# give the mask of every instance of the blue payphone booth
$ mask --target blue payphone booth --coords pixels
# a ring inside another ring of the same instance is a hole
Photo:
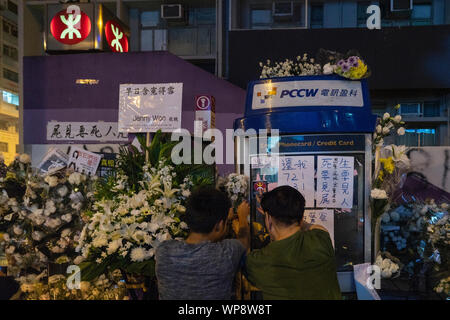
[[[353,265],[371,261],[371,216],[369,203],[372,155],[372,134],[375,128],[376,116],[372,114],[367,80],[351,81],[336,75],[277,78],[253,81],[248,85],[245,113],[245,117],[235,120],[234,127],[236,134],[235,147],[238,164],[237,171],[250,177],[250,185],[252,197],[252,247],[258,247],[262,241],[258,235],[265,219],[255,210],[254,194],[259,190],[267,191],[281,185],[290,185],[298,189],[305,196],[306,202],[305,219],[310,222],[322,224],[328,229],[335,249],[339,281],[342,292],[354,292]]]

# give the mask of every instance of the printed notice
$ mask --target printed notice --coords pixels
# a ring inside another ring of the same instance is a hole
[[[183,83],[161,83],[157,84],[121,84],[119,98],[119,113],[118,128],[119,132],[155,132],[161,129],[162,131],[169,132],[181,128],[182,102],[182,93]]]
[[[72,147],[70,151],[70,157],[68,163],[68,168],[81,173],[88,175],[95,175],[97,169],[99,165],[101,159],[101,155],[90,152],[81,148],[76,147]]]
[[[327,209],[323,209],[321,210],[305,210],[303,219],[308,223],[320,225],[327,229],[330,235],[331,240],[334,248],[334,210]]]
[[[306,207],[314,207],[314,156],[283,156],[279,158],[278,186],[287,185],[294,187],[303,195],[306,201]]]
[[[352,208],[353,205],[354,157],[328,156],[318,156],[317,173],[317,187],[316,198],[317,202],[316,207],[321,208]]]

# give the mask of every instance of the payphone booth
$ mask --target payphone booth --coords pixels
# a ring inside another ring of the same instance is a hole
[[[263,192],[271,190],[278,186],[289,185],[299,190],[306,199],[306,207],[304,219],[311,223],[321,224],[329,231],[335,250],[339,281],[342,292],[354,292],[353,265],[371,261],[371,216],[369,203],[371,174],[372,134],[375,128],[376,116],[371,113],[370,98],[366,80],[351,81],[335,75],[278,78],[254,81],[249,84],[247,94],[245,116],[236,120],[234,126],[236,133],[235,143],[236,157],[238,161],[237,171],[250,177],[250,191],[252,202],[251,220],[252,238],[252,247],[257,248],[266,244],[269,239],[264,231],[264,218],[256,209],[255,195],[259,190]]]

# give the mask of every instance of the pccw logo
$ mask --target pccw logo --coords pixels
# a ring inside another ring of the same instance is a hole
[[[283,90],[281,94],[280,98],[284,98],[286,96],[293,98],[300,97],[300,98],[307,97],[315,97],[319,89],[295,89],[291,90]]]

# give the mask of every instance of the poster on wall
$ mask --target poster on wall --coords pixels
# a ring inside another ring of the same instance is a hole
[[[119,132],[155,132],[160,129],[166,132],[170,132],[181,127],[182,101],[182,97],[183,83],[159,83],[157,84],[121,84],[119,98]]]
[[[334,210],[332,209],[323,209],[321,210],[305,210],[304,214],[304,218],[303,218],[307,223],[320,225],[327,229],[331,239],[334,248]]]
[[[278,186],[288,185],[296,189],[304,196],[306,203],[306,207],[314,207],[314,197],[315,193],[314,186],[314,156],[281,156],[279,159]]]
[[[68,163],[68,168],[81,173],[88,175],[95,175],[101,159],[101,155],[90,152],[78,147],[73,147],[70,151],[70,157]]]
[[[43,175],[51,174],[57,171],[66,167],[69,159],[68,155],[61,150],[57,148],[50,148],[49,150],[42,160],[38,166],[38,168]]]
[[[317,178],[316,207],[321,208],[347,208],[349,209],[353,207],[354,169],[354,157],[330,156],[318,156],[317,173]]]
[[[118,122],[72,122],[50,121],[47,124],[47,141],[71,141],[69,142],[78,141],[103,142],[128,142],[128,134],[124,133],[118,132]]]

